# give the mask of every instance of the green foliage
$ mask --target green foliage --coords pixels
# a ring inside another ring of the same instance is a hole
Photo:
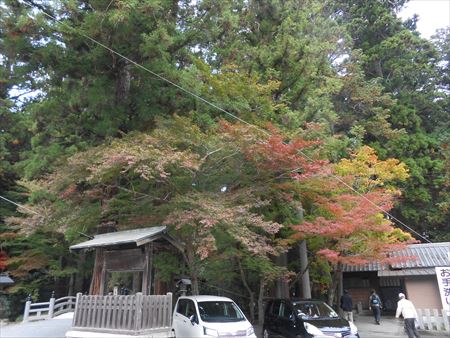
[[[169,252],[160,252],[154,256],[154,264],[157,268],[157,278],[163,282],[172,282],[174,276],[180,276],[184,268],[183,264],[176,255]]]
[[[387,105],[389,112],[383,120],[373,125],[381,131],[389,123],[395,133],[380,135],[375,129],[364,135],[364,142],[376,148],[381,157],[394,157],[406,163],[410,170],[410,178],[404,185],[404,197],[393,212],[405,222],[418,231],[433,236],[438,240],[448,233],[448,210],[436,207],[448,198],[448,188],[443,185],[445,161],[443,155],[450,118],[448,107],[448,82],[446,78],[448,71],[448,31],[441,31],[434,43],[420,37],[416,31],[413,22],[404,26],[399,19],[395,17],[395,9],[402,5],[404,1],[393,2],[387,1],[361,1],[356,4],[350,4],[344,1],[338,1],[335,6],[337,11],[341,13],[340,20],[348,26],[360,59],[365,81],[375,81],[381,85],[385,96],[389,95],[394,101]]]
[[[10,291],[19,295],[29,291],[38,297],[39,289],[56,279],[65,283],[75,266],[67,250],[68,245],[82,240],[80,233],[94,234],[107,228],[126,229],[167,224],[174,236],[188,244],[183,257],[192,271],[185,270],[171,256],[157,257],[160,277],[168,281],[171,274],[185,274],[194,271],[200,280],[211,280],[241,295],[246,282],[251,291],[268,285],[281,276],[291,276],[285,267],[277,267],[270,258],[293,244],[291,224],[314,221],[318,215],[329,221],[342,212],[356,222],[371,224],[375,227],[360,234],[378,241],[407,240],[399,231],[375,232],[384,220],[363,212],[353,217],[350,206],[358,205],[342,185],[322,179],[330,170],[327,163],[338,163],[339,174],[359,176],[351,185],[367,194],[373,187],[391,188],[398,178],[403,195],[392,212],[407,224],[435,240],[448,239],[449,209],[449,31],[444,29],[431,41],[419,38],[414,19],[403,24],[395,15],[406,0],[388,1],[251,1],[235,0],[213,1],[108,0],[49,2],[38,3],[34,10],[17,1],[2,0],[0,24],[0,184],[1,195],[27,205],[19,218],[15,206],[0,200],[0,244],[11,258],[11,269],[20,282]],[[330,281],[326,263],[316,257],[311,262],[313,279],[319,294]],[[342,252],[365,252],[363,237],[350,236],[340,243]],[[154,75],[160,75],[227,111],[219,110]],[[136,66],[85,37],[90,36],[153,72]],[[321,250],[330,242],[313,235],[311,248]],[[272,136],[244,124],[232,125],[237,117],[271,132]],[[41,10],[62,19],[63,23],[51,21]],[[339,162],[353,153],[362,156]]]

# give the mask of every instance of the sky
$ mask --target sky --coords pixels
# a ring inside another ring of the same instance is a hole
[[[436,29],[443,28],[450,26],[450,0],[412,0],[404,6],[406,7],[400,11],[399,16],[404,20],[411,17],[415,14],[419,15],[419,20],[417,24],[417,29],[421,34],[422,37],[429,38],[435,33]]]

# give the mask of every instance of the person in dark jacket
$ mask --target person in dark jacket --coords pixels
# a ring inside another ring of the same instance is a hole
[[[369,298],[369,310],[372,310],[375,320],[376,324],[380,325],[381,315],[381,310],[382,306],[380,297],[379,297],[374,289],[371,289],[371,294]]]
[[[340,306],[344,313],[344,318],[348,320],[349,321],[353,322],[353,303],[352,298],[348,291],[349,290],[344,290],[344,293],[341,298],[340,305]]]

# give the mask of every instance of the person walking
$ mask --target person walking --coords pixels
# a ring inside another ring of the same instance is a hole
[[[372,310],[376,324],[380,325],[381,315],[381,310],[382,306],[380,298],[374,289],[371,289],[371,294],[369,298],[369,310]]]
[[[399,300],[397,304],[397,308],[395,317],[398,318],[401,314],[404,319],[405,330],[409,338],[420,338],[420,335],[415,325],[415,321],[417,320],[418,316],[415,307],[412,302],[406,299],[405,294],[399,292]]]
[[[341,298],[340,302],[340,306],[344,313],[344,318],[348,320],[349,321],[353,322],[353,303],[352,298],[348,291],[349,290],[344,290],[344,292]]]

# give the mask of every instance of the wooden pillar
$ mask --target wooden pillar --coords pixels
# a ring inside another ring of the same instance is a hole
[[[152,276],[153,262],[153,242],[149,242],[151,243],[146,244],[144,254],[145,254],[144,267],[143,273],[142,288],[142,293],[145,295],[150,295],[151,293]]]
[[[100,293],[101,289],[101,285],[102,279],[101,281],[103,267],[104,263],[104,249],[100,248],[96,248],[95,259],[94,267],[89,293],[91,295],[100,295],[103,293]]]
[[[106,256],[107,255],[103,254],[103,260],[101,272],[100,281],[100,288],[99,295],[106,295],[107,285],[107,277],[106,260]]]
[[[86,254],[85,250],[81,250],[78,255],[77,264],[77,270],[78,272],[74,274],[74,284],[73,289],[75,293],[81,292],[85,291],[83,289],[83,283],[85,278],[86,272],[84,267],[86,260]]]
[[[139,278],[140,273],[138,272],[133,272],[132,275],[132,294],[135,294],[139,292]]]

